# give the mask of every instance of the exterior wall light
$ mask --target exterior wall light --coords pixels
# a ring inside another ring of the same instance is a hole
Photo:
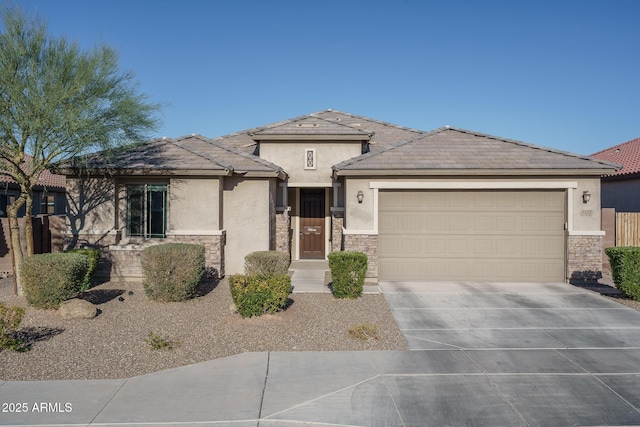
[[[357,193],[357,199],[360,204],[363,202],[364,195],[363,191],[359,190]]]
[[[582,195],[583,201],[585,204],[589,202],[591,195],[588,191],[584,190]]]

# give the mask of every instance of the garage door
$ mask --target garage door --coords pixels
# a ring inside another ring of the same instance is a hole
[[[395,281],[456,280],[514,282],[551,281],[564,281],[565,273],[564,191],[396,191],[379,192],[379,280]]]

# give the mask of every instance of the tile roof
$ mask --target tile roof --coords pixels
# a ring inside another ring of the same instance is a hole
[[[180,147],[207,158],[213,161],[227,165],[237,172],[243,173],[248,172],[282,172],[282,168],[268,161],[233,147],[226,146],[218,141],[214,140],[198,135],[179,138],[174,142]]]
[[[108,158],[101,154],[90,156],[87,166],[93,168],[139,169],[150,173],[168,171],[198,171],[206,173],[238,173],[274,174],[284,177],[286,173],[280,167],[257,156],[257,140],[275,137],[310,139],[316,135],[325,140],[335,135],[337,141],[341,137],[369,139],[369,153],[347,160],[333,167],[338,174],[348,171],[401,170],[405,171],[452,170],[550,170],[614,171],[618,165],[604,161],[598,161],[587,157],[466,130],[447,127],[428,132],[410,128],[334,110],[326,110],[214,138],[208,138],[198,135],[185,136],[175,139],[159,139],[121,152]]]
[[[640,174],[640,138],[639,138],[605,149],[591,155],[591,157],[602,160],[615,163],[622,165],[622,168],[616,172],[607,176],[620,176],[636,174]]]
[[[361,130],[366,134],[370,135],[370,142],[371,151],[375,151],[383,149],[393,143],[420,135],[426,132],[385,122],[334,110],[326,110],[309,114],[286,120],[214,138],[212,140],[217,141],[225,145],[234,147],[244,152],[254,154],[257,143],[252,139],[251,135],[260,132],[267,135],[271,128],[284,127],[291,124],[314,118],[322,119],[326,121],[334,122],[357,130]]]
[[[49,188],[66,189],[66,178],[64,175],[54,174],[48,170],[44,170],[41,174],[38,181],[38,185]],[[31,168],[33,157],[26,155],[23,165],[23,170],[30,170]],[[0,175],[0,183],[16,183],[14,179],[6,175]]]
[[[371,137],[370,133],[356,127],[345,124],[339,121],[331,120],[320,117],[310,115],[300,117],[289,121],[280,123],[274,126],[267,127],[250,133],[254,140],[258,140],[262,137],[267,137],[276,135],[299,136],[310,136],[315,137],[320,135],[325,136],[353,136],[367,140]]]
[[[492,170],[571,169],[614,169],[614,165],[606,162],[596,161],[587,157],[484,134],[456,128],[444,127],[388,146],[383,150],[367,153],[334,166],[334,171],[363,170],[475,170]]]
[[[175,139],[165,138],[155,140],[116,152],[108,156],[103,152],[90,155],[84,160],[63,162],[59,166],[62,170],[83,167],[90,169],[137,170],[152,174],[162,174],[168,172],[210,173],[215,172],[227,174],[233,171],[241,173],[254,172],[272,174],[282,173],[282,169],[271,163],[252,155],[240,151],[232,147],[228,147],[199,135],[191,135]]]

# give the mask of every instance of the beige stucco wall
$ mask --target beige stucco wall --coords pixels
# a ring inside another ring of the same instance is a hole
[[[243,273],[244,269],[244,257],[251,252],[257,251],[270,250],[272,241],[272,228],[275,224],[271,217],[275,211],[275,179],[245,179],[241,177],[225,177],[223,181],[223,227],[227,233],[225,252],[225,270],[227,275]]]
[[[260,157],[281,166],[287,172],[290,183],[299,184],[325,184],[330,187],[332,180],[332,166],[343,161],[361,154],[362,146],[361,141],[335,142],[317,142],[313,141],[291,142],[275,142],[261,141],[260,146]],[[304,169],[305,163],[305,152],[306,148],[316,148],[316,169]]]
[[[584,231],[601,231],[601,186],[599,177],[593,178],[583,178],[578,180],[578,186],[573,192],[573,219],[572,230],[577,232]],[[590,201],[586,205],[583,201],[583,191],[588,191],[591,195]]]
[[[444,181],[460,183],[463,190],[465,182],[502,182],[506,181],[515,182],[540,183],[551,182],[577,182],[577,187],[571,191],[572,196],[570,201],[571,207],[567,206],[567,211],[572,211],[571,222],[572,231],[579,232],[601,231],[600,206],[600,181],[598,177],[555,176],[545,177],[506,177],[488,177],[461,179],[457,178],[432,178],[394,177],[358,178],[346,177],[345,182],[345,192],[346,203],[345,226],[346,230],[363,231],[374,230],[374,219],[376,211],[374,200],[374,189],[370,188],[370,182],[427,182],[436,183]],[[591,199],[588,204],[583,203],[582,195],[585,190],[591,192]],[[357,191],[363,191],[364,199],[362,205],[357,202]]]
[[[115,229],[115,211],[116,201],[114,180],[110,178],[79,178],[67,177],[67,230],[72,233],[103,234]]]
[[[169,191],[169,202],[168,229],[169,233],[194,232],[200,231],[209,232],[216,230],[220,230],[221,220],[220,210],[221,190],[218,177],[210,178],[179,178],[170,180]]]

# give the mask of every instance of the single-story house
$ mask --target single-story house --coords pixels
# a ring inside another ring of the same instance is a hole
[[[640,137],[633,140],[611,147],[593,154],[590,156],[596,159],[621,164],[622,168],[615,172],[604,175],[601,181],[601,202],[602,208],[613,208],[618,212],[640,212]]]
[[[207,263],[222,275],[243,272],[244,256],[259,249],[289,251],[293,260],[325,258],[331,251],[358,250],[369,255],[368,279],[406,281],[450,280],[547,282],[597,277],[601,269],[600,176],[616,171],[612,163],[449,126],[426,132],[333,110],[327,110],[212,139],[197,135],[160,139],[108,156],[98,153],[85,160],[61,165],[67,176],[68,200],[68,245],[100,245],[113,261],[112,276],[140,277],[138,258],[143,246],[160,242],[196,242],[205,245]]]

